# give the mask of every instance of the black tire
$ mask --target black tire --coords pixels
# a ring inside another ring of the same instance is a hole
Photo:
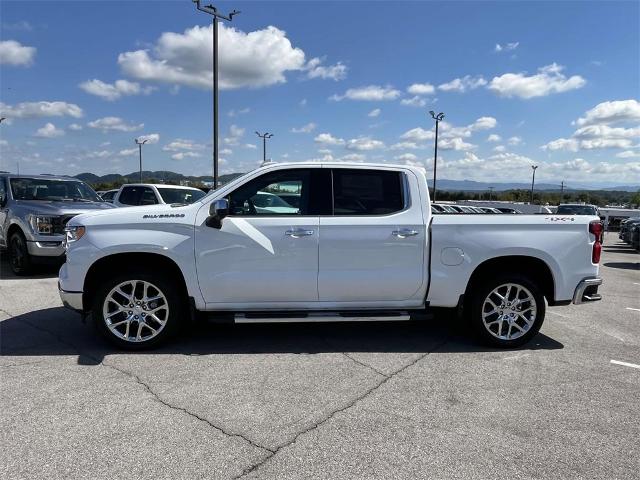
[[[29,274],[32,270],[33,266],[32,258],[28,251],[26,240],[22,232],[17,231],[11,234],[9,241],[9,256],[12,270],[15,275],[21,276]]]
[[[481,282],[477,282],[471,293],[469,320],[475,333],[483,343],[496,347],[505,348],[516,348],[529,342],[539,331],[544,321],[546,309],[544,296],[537,284],[524,275],[505,273],[492,278],[484,278]],[[507,292],[508,285],[520,287],[519,293],[513,286],[509,292],[509,299],[501,303],[497,295],[504,296]],[[520,302],[515,302],[514,292],[518,292]],[[528,302],[522,301],[529,297],[533,299]],[[497,307],[497,313],[491,313]],[[488,300],[494,302],[495,308]]]
[[[96,290],[92,305],[92,318],[94,325],[101,334],[112,343],[120,348],[130,350],[142,350],[156,347],[177,335],[181,325],[188,322],[188,302],[184,290],[165,274],[152,273],[148,270],[136,270],[132,269],[107,280]],[[125,298],[122,294],[113,294],[119,305],[126,308],[119,313],[114,313],[118,308],[113,300],[108,303],[107,310],[112,310],[115,316],[111,317],[112,324],[124,321],[123,325],[110,328],[104,314],[105,302],[115,288],[126,282],[137,282],[135,287],[129,288],[125,285],[121,291],[128,294],[132,291],[136,300],[127,306]],[[142,297],[140,283],[144,289],[143,281],[150,285],[148,295],[154,295],[156,290],[165,298],[155,303],[149,302],[146,307]],[[147,321],[140,321],[146,314],[145,312],[157,307],[162,310],[157,313],[159,319],[165,321],[164,326],[159,322],[149,319],[152,315],[147,316]],[[133,335],[138,332],[139,323],[143,323],[140,340],[134,340]],[[166,313],[161,307],[166,303],[167,308]],[[156,334],[152,334],[152,328],[159,330]],[[129,330],[126,330],[127,326],[127,318],[129,323]],[[141,305],[136,305],[137,301],[141,301]]]

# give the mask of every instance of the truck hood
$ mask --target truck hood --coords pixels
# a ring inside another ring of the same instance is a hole
[[[178,205],[160,204],[145,206],[115,208],[106,210],[89,212],[77,216],[70,220],[69,225],[115,225],[153,223],[184,223],[188,221],[192,221],[193,216],[202,205],[196,201],[196,203],[187,205]]]
[[[15,200],[16,205],[23,208],[27,208],[37,214],[50,215],[58,215],[81,214],[87,212],[112,210],[115,207],[111,204],[106,202],[81,202],[59,201],[22,200]]]

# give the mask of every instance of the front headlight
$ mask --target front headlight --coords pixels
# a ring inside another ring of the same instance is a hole
[[[32,214],[29,218],[31,226],[34,232],[35,233],[43,235],[54,235],[54,225],[56,221],[60,217],[52,216]]]
[[[65,236],[65,240],[66,244],[74,242],[79,240],[85,233],[85,226],[68,226],[64,228]]]

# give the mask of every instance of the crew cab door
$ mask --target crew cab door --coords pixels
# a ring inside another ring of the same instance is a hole
[[[404,171],[363,168],[332,168],[333,216],[320,216],[319,274],[318,279],[319,300],[326,302],[353,302],[360,303],[383,302],[379,305],[407,300],[424,288],[427,275],[424,263],[426,243],[426,231],[420,198],[410,198],[409,191],[418,192],[416,176],[409,170]]]
[[[272,170],[252,179],[238,187],[225,197],[229,200],[229,215],[222,220],[221,228],[208,227],[204,222],[206,215],[199,213],[196,224],[195,243],[196,264],[200,289],[208,306],[215,309],[215,304],[234,304],[235,308],[256,307],[293,302],[318,302],[317,280],[318,270],[319,207],[330,202],[328,182],[323,189],[319,183],[322,168],[307,168]],[[299,196],[299,206],[294,206],[279,197],[278,193],[294,194]],[[318,200],[318,195],[326,195],[326,201]]]

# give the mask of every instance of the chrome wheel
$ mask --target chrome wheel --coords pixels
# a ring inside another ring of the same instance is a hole
[[[144,342],[157,336],[164,328],[169,317],[169,303],[161,290],[150,282],[139,280],[129,280],[116,285],[107,295],[103,304],[103,319],[110,332],[117,337],[128,342]]]
[[[513,283],[506,283],[495,288],[488,294],[483,303],[482,310],[482,318],[484,326],[491,335],[501,340],[514,340],[526,334],[534,324],[536,319],[537,303],[532,293],[526,288],[521,285]]]

